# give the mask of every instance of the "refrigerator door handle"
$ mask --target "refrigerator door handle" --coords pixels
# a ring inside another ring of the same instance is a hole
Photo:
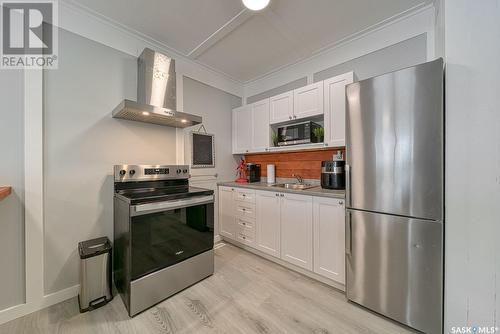
[[[347,165],[346,163],[345,167],[346,185],[346,192],[345,196],[346,196],[345,200],[346,204],[346,207],[351,207],[351,193],[350,170],[350,165]]]
[[[346,255],[350,256],[352,252],[352,229],[351,216],[351,212],[347,210],[346,215],[346,227],[345,246],[345,251]]]

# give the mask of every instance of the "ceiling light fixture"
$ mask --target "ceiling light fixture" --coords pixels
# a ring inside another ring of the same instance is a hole
[[[243,4],[249,9],[254,11],[258,11],[263,9],[269,5],[270,0],[242,0]]]
[[[149,112],[145,111],[144,112],[143,110],[142,115],[147,116],[151,115],[150,114]]]

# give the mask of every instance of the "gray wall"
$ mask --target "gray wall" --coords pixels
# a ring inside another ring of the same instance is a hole
[[[288,83],[272,89],[255,95],[251,96],[246,99],[247,103],[248,104],[262,100],[266,98],[278,95],[294,89],[302,87],[307,85],[307,76],[302,78],[298,79]]]
[[[329,68],[321,71],[314,74],[314,82],[321,81],[331,77],[345,73],[350,71],[354,71],[357,79],[361,80],[421,63],[426,62],[426,34],[422,34],[412,38],[368,54],[363,56]]]
[[[426,44],[426,33],[420,35],[360,57],[350,60],[346,62],[323,70],[313,74],[313,81],[318,82],[347,72],[354,71],[357,80],[361,80],[403,68],[426,62],[427,47]],[[247,103],[251,103],[295,89],[307,85],[307,78],[301,78],[269,90],[252,96],[247,98]]]
[[[446,0],[444,7],[445,12],[446,92],[446,214],[445,326],[444,333],[450,333],[452,327],[473,326],[500,327],[500,127],[500,42],[500,4],[498,0],[471,1],[465,0]]]
[[[24,209],[23,205],[24,195],[24,72],[16,70],[0,70],[0,100],[2,104],[0,111],[0,186],[9,185],[13,187],[13,194],[0,202],[0,266],[1,270],[0,289],[0,310],[19,304],[24,303],[25,298],[24,223]]]
[[[215,135],[216,168],[191,169],[191,173],[194,175],[218,174],[218,180],[226,181],[234,179],[237,161],[237,157],[232,155],[232,109],[241,105],[241,98],[237,97],[215,88],[189,78],[184,77],[184,111],[198,115],[203,116],[203,123],[207,132]],[[217,180],[209,177],[195,177],[191,178],[191,184],[193,185],[216,190],[216,184]],[[191,159],[190,132],[194,130],[198,130],[201,126],[196,126],[185,130],[185,151],[186,163],[191,164]],[[218,234],[218,224],[216,220],[215,233]],[[215,216],[217,221],[218,213],[216,204],[216,211]]]
[[[111,111],[123,98],[136,99],[136,59],[113,49],[65,31],[59,31],[59,69],[45,71],[44,141],[45,247],[45,292],[50,293],[78,284],[78,268],[77,243],[83,240],[106,235],[111,238],[113,229],[112,216],[113,181],[112,170],[114,164],[131,163],[176,163],[175,138],[175,129],[167,127],[115,119],[111,119]]]

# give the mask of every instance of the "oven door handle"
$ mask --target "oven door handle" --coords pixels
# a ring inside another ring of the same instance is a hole
[[[214,203],[214,194],[209,196],[200,196],[187,199],[184,199],[168,201],[136,205],[131,207],[131,215],[134,216],[143,215],[158,212],[171,210],[193,206]]]

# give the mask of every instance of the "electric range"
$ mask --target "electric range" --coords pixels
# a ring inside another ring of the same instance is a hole
[[[133,316],[193,284],[213,274],[214,270],[214,255],[213,251],[214,237],[214,191],[189,186],[189,167],[173,165],[116,165],[114,169],[114,250],[113,267],[115,284],[127,308],[129,315]]]

